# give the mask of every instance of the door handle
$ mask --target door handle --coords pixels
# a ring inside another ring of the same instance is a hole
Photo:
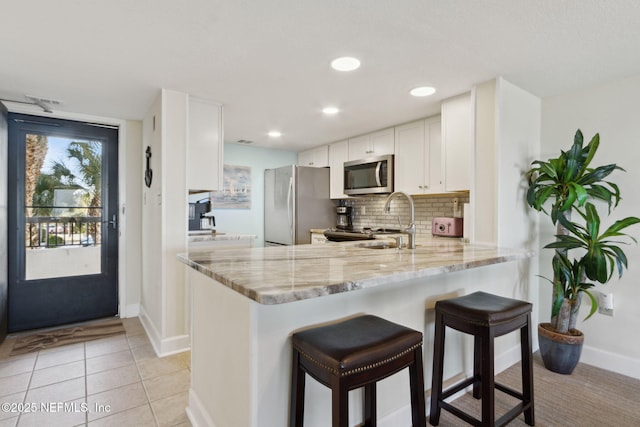
[[[113,226],[112,227],[114,230],[117,229],[117,215],[115,214],[112,215],[112,220],[108,221],[109,224]]]

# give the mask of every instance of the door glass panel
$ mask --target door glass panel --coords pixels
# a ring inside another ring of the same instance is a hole
[[[33,134],[26,134],[25,185],[25,280],[97,274],[101,273],[102,211],[102,143],[98,141]]]

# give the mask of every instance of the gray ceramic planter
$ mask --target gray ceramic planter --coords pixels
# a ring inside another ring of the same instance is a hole
[[[571,330],[569,335],[557,333],[550,328],[550,323],[542,323],[538,325],[538,333],[539,347],[544,365],[550,371],[562,374],[571,374],[579,361],[584,341],[584,335],[579,331],[575,329]]]

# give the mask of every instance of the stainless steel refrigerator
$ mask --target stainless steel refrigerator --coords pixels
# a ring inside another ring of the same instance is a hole
[[[311,243],[310,236],[310,228],[327,228],[335,226],[335,220],[336,216],[335,205],[330,199],[329,178],[329,169],[298,166],[293,165],[274,169],[266,169],[264,175],[264,185],[265,189],[264,200],[264,234],[265,246],[302,244]]]

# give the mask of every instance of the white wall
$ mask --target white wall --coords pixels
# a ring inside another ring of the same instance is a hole
[[[264,246],[264,170],[297,163],[297,152],[291,151],[262,148],[230,143],[226,143],[224,149],[224,163],[232,165],[251,166],[252,189],[251,198],[251,209],[217,209],[214,204],[212,208],[216,219],[216,230],[231,233],[254,234],[258,236],[254,244],[255,248]]]
[[[143,188],[142,225],[142,277],[140,317],[154,343],[160,339],[162,332],[162,271],[159,264],[162,258],[162,217],[161,204],[163,171],[162,166],[161,136],[162,132],[161,97],[159,96],[151,107],[143,122],[143,144],[141,150],[151,147],[152,156],[149,163],[153,173],[152,186]],[[144,170],[146,161],[142,157],[140,167]]]
[[[163,326],[163,339],[187,335],[184,312],[185,302],[184,269],[183,265],[177,261],[176,256],[186,251],[187,243],[188,201],[186,170],[187,158],[188,94],[173,91],[163,90],[162,95],[163,99],[162,116],[163,125],[162,150],[163,154],[162,207],[163,220],[162,225],[162,242],[163,248],[162,267],[164,271],[163,284],[164,288],[163,303],[165,322]]]
[[[474,104],[474,161],[472,185],[470,199],[473,225],[471,229],[471,240],[475,243],[497,244],[497,193],[496,182],[497,178],[496,165],[497,158],[496,125],[496,81],[492,80],[475,86],[473,93],[472,100]]]
[[[541,158],[546,159],[557,156],[560,149],[570,149],[575,131],[580,127],[586,139],[590,139],[598,131],[601,141],[599,151],[592,165],[615,163],[626,169],[627,173],[615,172],[610,178],[619,185],[623,200],[614,213],[615,219],[632,215],[640,217],[640,192],[636,189],[640,178],[640,140],[640,127],[638,101],[640,97],[640,76],[586,88],[570,93],[542,99],[542,119]],[[585,344],[581,361],[640,379],[640,340],[636,339],[637,331],[640,326],[640,311],[637,306],[640,296],[640,247],[634,245],[624,248],[629,260],[629,269],[620,280],[614,279],[601,290],[614,293],[614,317],[597,314],[586,322],[579,321],[578,326],[585,334]],[[541,218],[541,245],[552,240],[553,229],[548,220]],[[546,259],[541,257],[540,274],[549,277],[551,273],[550,264],[551,250],[546,250]],[[549,303],[541,307],[541,320],[549,319],[550,310]],[[588,313],[589,301],[584,299],[581,320]],[[629,231],[635,238],[640,238],[640,226],[636,226]],[[547,284],[540,292],[547,295],[551,292]]]
[[[541,117],[541,103],[540,99],[501,78],[476,85],[473,91],[475,142],[474,180],[471,195],[471,204],[474,222],[472,239],[477,243],[489,243],[504,247],[536,250],[538,246],[538,231],[536,217],[527,206],[525,197],[526,185],[524,175],[539,152]],[[514,298],[524,298],[533,303],[532,328],[534,339],[536,335],[537,315],[540,306],[537,288],[538,257],[532,257],[518,264],[518,274],[502,280],[510,281],[512,285],[506,296]],[[517,346],[517,336],[510,336],[511,341]],[[537,339],[532,342],[537,348]]]
[[[147,146],[151,147],[152,182],[150,188],[142,187],[142,261],[143,265],[140,319],[158,355],[162,356],[186,350],[190,347],[187,297],[188,293],[185,283],[185,266],[177,260],[176,256],[187,251],[187,227],[188,205],[187,176],[188,94],[169,90],[163,89],[143,121],[143,143],[140,160],[144,171],[146,160],[144,153]]]
[[[141,267],[142,245],[142,184],[143,180],[142,155],[142,121],[127,121],[126,130],[126,144],[118,149],[126,156],[124,173],[121,172],[121,187],[124,187],[124,193],[121,192],[121,214],[120,227],[124,238],[125,258],[121,258],[120,269],[124,269],[124,275],[126,282],[124,305],[121,309],[121,317],[134,317],[139,314],[139,310],[142,280]]]
[[[496,80],[496,138],[497,154],[495,163],[496,169],[496,225],[498,246],[536,250],[538,246],[538,214],[526,205],[526,184],[525,173],[530,167],[531,162],[539,156],[541,120],[541,99],[501,78]],[[513,297],[524,295],[534,306],[532,317],[532,328],[534,340],[534,348],[537,348],[537,333],[538,313],[540,305],[537,285],[538,257],[533,257],[519,264],[519,274],[513,278]]]

